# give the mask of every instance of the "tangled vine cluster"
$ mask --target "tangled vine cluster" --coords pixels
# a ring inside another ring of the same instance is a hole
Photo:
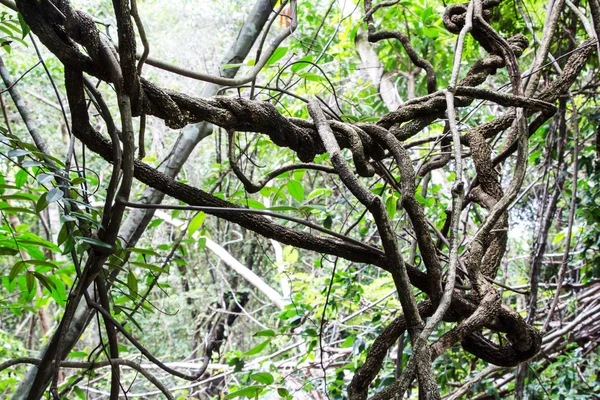
[[[109,249],[93,245],[79,275],[59,327],[38,365],[37,377],[29,398],[38,398],[51,380],[56,397],[57,368],[70,346],[66,333],[79,329],[77,307],[81,301],[104,317],[109,332],[128,333],[111,315],[105,284],[96,285],[101,302],[89,299],[88,288],[101,280],[103,264],[112,253],[126,209],[139,206],[129,201],[134,178],[157,191],[271,239],[303,249],[344,258],[350,261],[375,265],[392,274],[403,312],[378,335],[347,389],[350,399],[367,399],[370,386],[381,369],[387,352],[407,330],[414,350],[408,366],[393,384],[374,395],[372,399],[391,399],[403,394],[416,377],[424,398],[440,398],[430,362],[456,344],[482,360],[500,367],[516,366],[537,355],[542,345],[542,336],[532,323],[501,301],[495,280],[507,248],[510,207],[522,188],[527,169],[528,141],[555,113],[595,50],[595,38],[583,42],[571,53],[560,73],[543,87],[539,87],[539,68],[546,54],[524,80],[518,60],[531,44],[523,34],[505,38],[491,26],[492,16],[502,0],[479,0],[447,6],[442,20],[446,29],[457,36],[454,67],[449,87],[439,88],[434,66],[412,46],[408,35],[398,30],[377,30],[377,13],[396,2],[384,2],[373,6],[371,0],[363,0],[368,41],[397,40],[415,67],[425,71],[428,94],[408,100],[373,123],[348,123],[316,100],[307,102],[310,119],[286,117],[270,102],[228,96],[196,97],[166,88],[141,76],[143,64],[154,62],[137,52],[135,1],[113,0],[118,29],[118,48],[102,34],[91,16],[74,8],[68,0],[17,0],[15,6],[38,38],[63,64],[73,135],[88,148],[115,166],[100,229],[87,234],[113,246]],[[302,163],[275,171],[256,184],[238,167],[232,145],[229,153],[231,168],[250,194],[256,192],[278,173],[296,168],[320,170],[336,176],[374,218],[381,241],[381,248],[325,229],[319,234],[284,226],[200,189],[181,182],[136,158],[133,118],[147,116],[163,119],[171,129],[205,121],[227,130],[232,144],[238,132],[251,132],[268,136],[272,142],[295,152]],[[395,232],[381,197],[370,192],[363,182],[374,177],[384,179],[401,195],[401,205],[409,218],[424,270],[403,259]],[[433,172],[444,168],[453,168],[457,177],[452,188],[452,203],[441,231],[428,220],[425,206],[415,198],[418,186]],[[456,111],[482,99],[504,107],[503,113],[480,125],[459,131]],[[113,85],[119,101],[121,127],[114,122],[100,94],[88,77]],[[487,52],[459,79],[462,50],[468,34]],[[488,212],[474,235],[464,238],[458,226],[473,202]],[[481,88],[489,77],[506,68],[511,92]],[[92,101],[106,123],[110,137],[103,136],[91,124],[87,101]],[[417,163],[410,149],[425,143],[439,146],[441,153]],[[168,372],[187,380],[195,380],[204,373],[188,375],[169,369],[132,338],[142,353]],[[443,135],[414,138],[440,119],[444,124]],[[454,326],[433,342],[429,336],[442,320]],[[470,158],[477,176],[468,184],[464,177],[465,158]],[[501,185],[500,168],[505,164],[513,169],[511,182]],[[244,81],[220,77],[199,77],[215,83],[237,85]],[[401,176],[398,182],[381,163],[392,159]],[[327,153],[332,166],[312,163],[316,156]],[[503,146],[495,149],[490,143],[507,131]],[[425,293],[425,300],[417,302],[413,288]],[[293,31],[298,23],[293,9],[289,30]],[[350,149],[352,164],[345,158],[343,149]],[[118,350],[111,345],[112,357],[118,360]]]

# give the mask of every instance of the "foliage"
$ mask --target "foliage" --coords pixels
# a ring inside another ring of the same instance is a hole
[[[175,180],[143,181],[138,163],[129,201],[151,204],[156,192],[176,188],[150,222],[131,208],[118,220],[119,191],[128,172],[125,157],[119,172],[97,136],[86,142],[77,130],[81,120],[65,77],[73,67],[52,48],[43,50],[41,67],[24,16],[13,11],[0,13],[0,44],[10,56],[4,61],[11,76],[21,78],[15,88],[28,99],[29,117],[2,96],[4,122],[0,130],[0,266],[3,275],[0,290],[0,362],[36,354],[61,334],[60,323],[78,301],[107,309],[121,330],[111,336],[110,321],[98,313],[65,359],[80,362],[127,358],[147,368],[148,356],[141,362],[140,345],[161,362],[174,362],[174,369],[204,372],[181,390],[182,381],[167,370],[148,368],[176,397],[273,398],[344,398],[379,341],[406,311],[400,304],[403,292],[378,253],[391,260],[380,220],[347,183],[343,171],[331,172],[333,155],[320,145],[310,163],[274,174],[279,168],[304,162],[293,132],[274,133],[264,128],[260,107],[265,102],[313,141],[317,136],[306,101],[319,98],[331,122],[363,130],[395,112],[380,94],[381,80],[388,77],[403,101],[428,94],[426,73],[412,62],[400,40],[383,40],[371,45],[381,64],[379,82],[372,79],[356,44],[362,31],[368,31],[363,5],[303,1],[297,7],[299,26],[268,58],[259,75],[247,84],[224,87],[219,94],[248,101],[233,105],[222,98],[199,100],[181,114],[191,123],[194,110],[206,107],[216,127],[200,144]],[[554,102],[558,109],[529,139],[528,170],[505,227],[508,244],[497,273],[485,278],[504,304],[530,325],[540,329],[548,318],[547,341],[541,342],[540,355],[526,364],[522,388],[512,369],[499,369],[478,377],[490,364],[465,350],[458,338],[431,363],[439,395],[450,395],[474,382],[465,396],[497,398],[520,392],[528,398],[583,398],[599,391],[598,362],[597,288],[600,272],[600,206],[595,69],[599,66],[595,55],[577,72],[578,80]],[[402,258],[417,271],[429,271],[428,256],[416,239],[420,230],[430,237],[443,270],[440,286],[446,281],[450,259],[450,224],[456,185],[463,176],[469,196],[458,230],[459,269],[468,268],[472,240],[490,215],[490,208],[471,191],[482,171],[466,135],[479,126],[504,116],[508,108],[484,100],[458,108],[463,145],[464,177],[451,158],[414,179],[414,194],[403,191],[407,176],[389,149],[375,148],[375,139],[360,137],[376,176],[359,176],[357,150],[339,129],[334,134],[357,182],[382,201]],[[214,70],[227,42],[233,40],[250,6],[244,2],[181,2],[184,11],[166,10],[162,1],[137,1],[151,44],[151,56],[187,69],[200,70],[198,53],[207,58],[206,70]],[[434,66],[438,89],[449,87],[457,37],[444,27],[445,2],[401,1],[375,12],[376,29],[405,32],[414,51]],[[111,381],[111,369],[86,366],[76,370],[64,369],[57,390],[63,398],[106,398],[112,388],[160,396],[156,385],[129,368],[120,367],[120,386]],[[130,110],[135,137],[145,125],[146,169],[169,173],[179,141],[189,140],[189,132],[150,107]],[[123,88],[100,75],[96,86],[104,97],[85,92],[91,131],[110,137],[112,115],[121,141],[110,142],[127,153],[124,102]],[[503,2],[491,12],[492,26],[503,36],[546,34],[544,1]],[[417,171],[452,152],[445,112],[403,142]],[[369,396],[382,396],[418,355],[403,327],[380,360],[379,372],[367,386]],[[562,69],[588,32],[574,13],[564,9],[550,49]],[[145,65],[142,76],[149,82],[194,96],[200,94],[200,83]],[[96,18],[97,26],[116,41],[115,25],[122,24],[110,3],[76,5]],[[0,394],[13,396],[28,371],[20,365],[0,370]],[[460,78],[488,52],[471,36],[466,37]],[[265,55],[266,47],[255,49],[246,58],[223,65],[221,72],[239,68],[238,76],[246,76]],[[453,308],[429,335],[429,344],[448,336],[464,317]],[[286,6],[278,1],[265,42],[291,28]],[[472,275],[459,272],[456,290],[464,301],[481,300]],[[502,344],[515,342],[492,320],[474,330]],[[547,317],[568,242],[563,291],[553,319]],[[512,180],[516,161],[512,157],[493,167],[505,191]],[[483,88],[502,88],[511,78],[503,66],[488,76]],[[563,77],[549,65],[542,68],[543,81],[537,93]],[[299,237],[340,245],[328,253],[316,251],[313,242],[291,245]],[[509,145],[506,135],[485,137],[495,156]],[[407,196],[412,194],[426,224],[420,227],[408,211]],[[249,105],[243,121],[221,121],[217,116]],[[48,151],[41,150],[22,117],[36,124]],[[426,289],[414,287],[415,302],[424,307],[433,297]],[[532,44],[518,60],[523,71],[536,60]],[[210,201],[205,204],[183,199],[199,187]],[[235,219],[236,207],[248,207],[247,226]],[[366,262],[355,261],[366,246],[376,250]],[[85,280],[94,263],[99,261],[98,276]],[[281,297],[279,309],[264,287]],[[221,18],[206,35],[208,18]],[[275,226],[275,234],[259,234],[266,225]],[[243,179],[264,183],[253,191]],[[417,397],[416,378],[407,395]],[[115,220],[119,235],[109,235]],[[538,257],[541,270],[531,272]],[[574,196],[573,221],[568,218]]]

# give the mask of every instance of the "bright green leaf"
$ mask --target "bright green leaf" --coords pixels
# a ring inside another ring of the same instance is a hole
[[[304,190],[301,183],[295,180],[290,180],[287,184],[287,188],[289,193],[293,198],[299,202],[302,202],[304,199],[305,193],[304,195]]]
[[[225,398],[228,399],[239,397],[246,397],[251,398],[257,396],[264,388],[264,386],[260,386],[254,385],[256,386],[248,386],[244,388],[226,395]]]
[[[250,208],[256,209],[263,210],[266,208],[262,203],[256,200],[248,198],[246,202],[247,206]]]
[[[271,337],[275,336],[275,332],[272,330],[265,330],[257,332],[253,335],[256,337]]]
[[[84,351],[73,351],[68,354],[68,358],[84,358],[88,356],[88,353]]]
[[[565,238],[565,233],[563,232],[559,232],[555,237],[553,241],[554,244],[556,244],[560,242]]]
[[[266,65],[272,65],[285,56],[288,50],[288,47],[278,47],[273,53],[267,62]]]
[[[198,212],[194,218],[193,218],[189,224],[188,229],[188,237],[192,237],[195,232],[200,228],[204,221],[207,215],[203,212]]]
[[[340,345],[341,348],[345,348],[352,347],[356,338],[354,338],[356,337],[352,335],[347,337],[346,338]]]
[[[312,61],[313,61],[313,57],[311,56],[306,56],[294,62],[290,69],[295,73],[302,69],[307,67],[310,66]]]
[[[247,356],[257,354],[263,351],[269,344],[271,340],[272,339],[267,339],[261,343],[244,353],[243,354]]]
[[[393,196],[389,196],[386,200],[386,209],[390,219],[393,219],[395,215],[397,207],[397,202],[395,197]]]
[[[310,81],[319,82],[325,79],[320,75],[315,74],[315,73],[306,72],[304,73],[300,73],[299,76],[304,79]]]
[[[74,390],[75,394],[77,395],[79,399],[84,400],[86,399],[86,395],[85,393],[80,387],[76,386],[75,385]]]
[[[298,250],[293,247],[288,245],[284,247],[283,252],[283,257],[285,261],[291,264],[293,264],[297,262],[299,257],[299,253]]]
[[[267,385],[274,383],[274,378],[270,373],[266,372],[258,372],[260,373],[255,373],[250,375],[250,379],[251,379],[259,383],[261,383]]]

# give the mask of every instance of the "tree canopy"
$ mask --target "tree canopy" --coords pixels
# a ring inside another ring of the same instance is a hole
[[[599,393],[600,285],[600,114],[598,110],[600,1],[474,0],[465,3],[428,1],[171,1],[0,0],[2,119],[0,126],[0,267],[3,271],[0,289],[0,392],[9,399],[228,398],[336,399],[589,398]]]

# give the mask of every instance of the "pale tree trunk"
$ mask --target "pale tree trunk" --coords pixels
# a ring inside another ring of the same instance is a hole
[[[377,88],[380,96],[389,111],[394,111],[402,104],[402,100],[399,95],[394,83],[389,72],[386,72],[373,46],[368,40],[368,34],[361,25],[358,30],[355,39],[356,52],[361,60],[361,68],[363,68],[371,81]]]

